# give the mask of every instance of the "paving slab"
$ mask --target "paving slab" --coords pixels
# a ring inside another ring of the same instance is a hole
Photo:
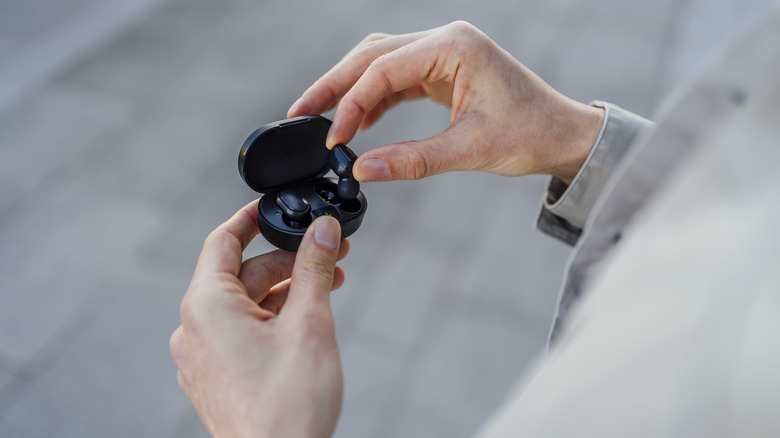
[[[133,2],[124,2],[120,0],[94,0],[81,2],[77,1],[58,2],[55,8],[45,2],[24,2],[22,6],[15,6],[2,16],[15,21],[14,28],[24,29],[17,39],[17,44],[3,55],[0,67],[0,113],[10,110],[37,88],[47,85],[57,72],[72,65],[105,42],[129,27],[153,10],[161,0],[141,0]]]
[[[195,411],[191,407],[187,407],[180,416],[174,429],[167,436],[170,438],[210,438],[210,435],[199,419]]]
[[[0,31],[0,56],[2,56],[18,44],[18,39],[4,32]]]
[[[447,259],[427,244],[413,238],[398,238],[396,247],[389,250],[397,254],[403,251],[404,257],[389,258],[381,271],[375,273],[372,280],[371,300],[357,322],[357,330],[374,332],[400,347],[412,347],[422,331],[427,327],[426,323],[433,308],[435,297],[443,280],[448,274]]]
[[[84,9],[99,3],[99,1],[91,0],[66,0],[55,2],[45,2],[39,1],[19,2],[11,0],[1,0],[0,9],[4,12],[0,16],[0,26],[4,33],[10,34],[20,39],[30,38],[38,33],[44,32],[79,13]]]
[[[23,359],[31,359],[96,290],[99,281],[112,272],[114,267],[121,267],[142,236],[146,235],[161,218],[146,200],[130,197],[119,197],[114,193],[92,185],[86,172],[80,175],[61,176],[58,185],[25,200],[16,206],[13,212],[3,217],[3,227],[0,231],[0,288],[3,292],[0,307],[0,350]]]
[[[178,304],[206,234],[258,195],[244,186],[235,167],[240,142],[258,125],[282,118],[289,104],[369,32],[415,32],[460,19],[468,19],[556,87],[580,100],[607,99],[648,115],[657,104],[656,97],[677,71],[666,66],[678,61],[670,45],[692,37],[676,31],[686,20],[670,21],[685,2],[636,2],[554,0],[547,2],[432,2],[423,7],[411,0],[314,3],[301,1],[260,3],[250,0],[165,0],[127,32],[106,38],[78,65],[57,70],[0,120],[0,291],[0,436],[208,436],[176,383],[174,365],[167,351],[168,335],[178,323]],[[345,375],[344,411],[335,436],[468,436],[499,401],[515,377],[543,346],[568,248],[532,229],[545,178],[512,179],[479,174],[442,175],[425,181],[364,184],[370,207],[365,223],[352,240],[352,255],[343,262],[348,281],[332,298]],[[417,102],[403,104],[370,130],[359,134],[351,145],[359,153],[384,143],[430,136],[446,128],[450,111],[437,104]],[[47,11],[28,9],[14,16],[36,24],[0,28],[0,55],[18,47],[24,28],[49,27],[47,13],[59,20],[88,0],[72,0]],[[500,206],[483,233],[474,232],[486,219],[463,198]],[[244,252],[247,257],[273,249],[260,237]],[[13,8],[35,8],[38,2],[16,3]]]
[[[3,371],[0,371],[0,391],[2,391],[5,386],[11,381],[15,378],[14,377],[12,373]]]
[[[383,436],[383,426],[386,422],[388,412],[402,395],[408,366],[402,356],[391,348],[385,348],[385,344],[378,342],[368,334],[358,334],[343,340],[340,352],[344,374],[345,390],[341,416],[334,437],[344,438],[377,437]]]
[[[47,192],[52,187],[46,187],[46,180],[56,184],[58,173],[64,165],[89,149],[98,137],[115,131],[132,119],[132,105],[128,102],[88,89],[59,84],[31,97],[11,114],[0,119],[0,172],[0,176],[4,189],[0,201],[0,215],[4,215],[9,208],[21,200],[30,196],[36,190]],[[100,146],[111,146],[112,142]]]
[[[546,323],[553,313],[558,294],[564,265],[570,254],[570,248],[534,229],[533,225],[540,205],[540,197],[547,178],[534,177],[516,185],[508,181],[503,188],[494,188],[504,202],[498,205],[490,226],[485,229],[481,241],[465,254],[464,269],[460,269],[455,273],[457,287],[463,294],[508,306],[530,317],[542,318]]]
[[[18,399],[0,417],[0,436],[118,436],[163,436],[174,427],[180,413],[189,403],[178,388],[175,365],[168,352],[168,338],[176,327],[179,302],[183,292],[181,286],[190,276],[189,270],[175,270],[141,264],[126,267],[100,283],[103,293],[110,296],[105,305],[84,317],[91,320],[84,332],[69,342],[69,346],[49,369],[17,391]]]
[[[545,341],[524,335],[522,327],[512,318],[496,318],[493,313],[482,314],[470,308],[461,308],[449,314],[424,352],[417,371],[417,384],[410,387],[411,392],[399,403],[403,407],[394,420],[384,422],[392,432],[384,435],[392,437],[420,436],[465,437],[471,436],[476,429],[501,402],[507,389],[533,357],[543,351]]]

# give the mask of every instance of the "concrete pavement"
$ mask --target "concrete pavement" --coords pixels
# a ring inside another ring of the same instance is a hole
[[[0,2],[0,78],[16,78],[20,85],[0,83],[8,92],[0,113],[0,437],[207,436],[176,382],[175,366],[168,353],[168,336],[178,324],[178,307],[205,234],[257,195],[242,183],[235,167],[240,142],[257,126],[281,118],[300,93],[370,31],[400,33],[438,26],[460,18],[471,21],[560,91],[582,101],[603,98],[646,116],[653,113],[671,87],[698,66],[686,55],[709,47],[703,2],[676,0],[646,1],[582,0],[465,2],[380,2],[365,0],[322,3],[184,0],[149,1],[129,20],[117,20],[112,27],[83,27],[85,17],[115,16],[110,0],[74,0],[70,2]],[[512,179],[477,173],[443,175],[420,181],[363,185],[370,205],[364,224],[352,240],[352,254],[343,264],[348,280],[332,297],[346,381],[343,412],[336,437],[469,436],[495,407],[520,372],[543,348],[568,248],[532,229],[545,178]],[[387,142],[430,136],[446,127],[450,116],[445,108],[426,102],[405,103],[350,144],[358,153]],[[38,77],[25,78],[11,60],[32,58],[20,48],[46,32],[38,53],[72,50],[24,71],[37,72]],[[500,204],[500,212],[480,234],[486,220],[473,203]],[[246,250],[249,256],[271,249],[261,238]],[[77,33],[83,44],[62,44]]]

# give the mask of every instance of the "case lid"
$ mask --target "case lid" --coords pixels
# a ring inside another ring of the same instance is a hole
[[[294,182],[321,177],[330,170],[328,163],[329,150],[324,145],[331,121],[319,115],[310,115],[287,119],[267,124],[254,131],[244,143],[239,154],[238,165],[241,176],[248,186],[258,192],[265,193]]]

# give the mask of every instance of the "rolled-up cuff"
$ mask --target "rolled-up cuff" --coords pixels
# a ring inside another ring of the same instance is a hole
[[[638,139],[652,130],[654,123],[617,106],[606,102],[595,101],[590,104],[605,109],[605,115],[603,124],[594,146],[580,170],[568,186],[558,178],[552,177],[548,185],[537,220],[537,228],[546,233],[572,246],[576,243],[595,202],[608,180],[612,172],[625,154]]]

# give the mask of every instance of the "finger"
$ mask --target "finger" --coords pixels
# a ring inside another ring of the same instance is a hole
[[[366,152],[359,157],[353,168],[353,175],[359,181],[414,180],[450,171],[478,169],[480,160],[484,158],[478,150],[482,147],[475,133],[479,132],[474,121],[467,121],[468,115],[458,119],[445,131],[435,136],[421,140],[403,142],[382,146]]]
[[[276,285],[270,290],[267,300],[269,300],[277,295],[286,295],[289,290],[291,279],[286,279],[286,280]],[[259,304],[264,308],[264,301]]]
[[[260,255],[244,261],[238,277],[245,287],[249,297],[256,302],[262,301],[268,294],[272,287],[287,279],[291,276],[296,253],[282,250],[277,250],[272,252]],[[350,245],[347,239],[343,239],[339,247],[338,260],[342,260],[349,252]]]
[[[341,98],[355,83],[375,59],[398,48],[424,37],[436,29],[401,35],[371,34],[354,48],[338,63],[312,85],[289,109],[287,116],[292,117],[308,114],[320,114],[333,108]]]
[[[289,315],[288,320],[310,320],[315,325],[333,320],[330,311],[328,295],[334,279],[334,274],[341,232],[340,225],[336,219],[328,216],[322,216],[314,221],[305,234],[300,246],[291,278],[291,282],[286,304],[280,314],[280,318],[285,318]]]
[[[277,250],[254,257],[243,262],[238,278],[243,283],[248,295],[253,301],[258,302],[264,299],[271,287],[290,277],[296,254],[293,252],[281,250]]]
[[[337,266],[334,271],[333,281],[331,285],[330,292],[332,292],[342,287],[346,279],[346,274],[342,267]]]
[[[419,99],[425,97],[426,93],[421,84],[417,85],[402,91],[392,93],[387,95],[364,116],[359,128],[361,130],[367,129],[380,119],[383,114],[399,103],[405,100],[410,100]]]
[[[200,339],[204,328],[217,321],[224,319],[225,315],[232,315],[238,307],[237,302],[245,309],[250,310],[255,307],[246,295],[245,289],[238,278],[242,263],[242,252],[248,244],[259,232],[257,222],[257,200],[248,204],[240,210],[230,219],[221,225],[206,238],[189,287],[182,301],[180,308],[181,321],[187,332],[193,334],[194,339]]]
[[[423,81],[432,81],[445,79],[447,74],[454,74],[462,62],[458,56],[443,56],[440,64],[440,55],[445,55],[436,39],[423,38],[410,43],[380,57],[373,61],[354,85],[344,96],[337,110],[325,145],[330,148],[336,144],[347,144],[354,136],[364,116],[388,94],[401,91],[416,85]]]
[[[330,290],[331,292],[343,286],[346,276],[345,271],[340,266],[336,266],[334,270],[334,275],[332,284]],[[274,296],[288,293],[291,281],[288,279],[274,286],[270,291],[268,295],[267,299],[270,299]]]
[[[338,261],[342,260],[348,255],[351,248],[351,244],[348,238],[343,238],[340,243],[339,246],[339,250]]]
[[[188,366],[189,362],[189,347],[187,344],[183,328],[181,324],[172,334],[169,341],[169,350],[174,361],[180,369]]]
[[[278,315],[285,303],[289,293],[290,285],[290,280],[286,280],[273,287],[267,297],[259,304],[261,308]],[[341,287],[345,280],[345,273],[343,269],[337,266],[334,272],[334,277],[332,285],[330,289],[331,292]]]
[[[209,234],[205,241],[195,269],[194,278],[205,276],[210,276],[217,273],[227,273],[236,276],[240,273],[242,261],[242,252],[253,238],[259,233],[257,222],[257,201],[253,201],[237,212],[233,217]]]
[[[259,303],[260,307],[270,312],[278,315],[285,303],[289,292],[290,280],[288,279],[273,287],[267,297],[263,301]]]

